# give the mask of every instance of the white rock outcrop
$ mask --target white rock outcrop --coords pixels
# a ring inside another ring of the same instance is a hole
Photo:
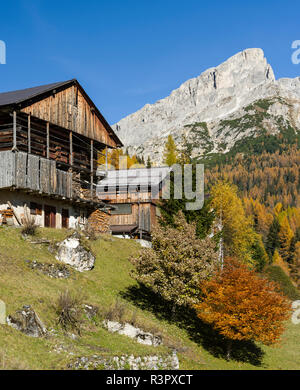
[[[137,342],[145,345],[154,346],[158,346],[162,344],[162,340],[161,336],[151,334],[150,332],[145,332],[139,328],[136,327],[128,323],[123,324],[115,321],[107,320],[103,321],[103,325],[109,332],[121,334],[136,340]]]
[[[92,369],[97,370],[97,369],[112,370],[122,370],[126,369],[133,370],[179,370],[179,360],[176,351],[173,351],[173,353],[169,355],[165,356],[156,355],[140,356],[136,357],[133,355],[114,356],[109,358],[95,355],[91,357],[80,357],[75,360],[75,362],[69,364],[67,368],[72,369],[88,370]]]
[[[235,119],[243,114],[243,108],[257,100],[278,97],[288,100],[288,113],[281,103],[272,107],[274,115],[292,116],[293,124],[300,127],[300,78],[291,79],[285,78],[276,81],[272,68],[267,62],[262,50],[258,48],[251,48],[238,53],[217,67],[208,69],[197,77],[184,82],[179,88],[175,90],[167,97],[152,104],[147,104],[136,112],[124,118],[113,126],[125,146],[129,148],[129,152],[136,152],[145,156],[150,156],[153,161],[161,162],[163,148],[167,135],[172,134],[176,141],[180,142],[183,133],[189,138],[189,129],[183,126],[199,122],[207,122],[207,135],[212,146],[211,152],[217,152],[219,143],[226,144],[224,151],[229,150],[239,138],[227,131],[226,137],[220,140],[220,132],[222,128],[219,123],[225,119]],[[201,154],[207,146],[207,142],[199,143],[197,154]]]
[[[95,257],[90,251],[83,247],[80,241],[80,236],[75,233],[70,237],[61,242],[58,246],[57,249],[56,259],[62,262],[71,266],[75,269],[80,272],[87,271],[93,269],[95,261]]]

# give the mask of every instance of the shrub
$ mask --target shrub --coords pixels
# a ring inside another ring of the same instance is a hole
[[[199,239],[196,235],[196,227],[194,223],[190,224],[187,223],[181,211],[175,221],[177,228],[166,226],[156,226],[153,231],[152,236],[152,249],[143,249],[138,256],[130,259],[135,266],[132,276],[142,285],[149,288],[171,304],[174,310],[177,305],[194,305],[197,301],[198,287],[201,281],[211,276],[218,266],[218,256],[215,243],[211,238]]]
[[[35,222],[35,218],[25,211],[24,214],[23,223],[22,234],[27,235],[35,235],[38,227]]]
[[[214,329],[228,340],[227,358],[230,358],[232,340],[246,340],[259,341],[268,345],[278,342],[280,336],[284,330],[283,322],[289,317],[290,311],[290,301],[285,297],[277,292],[277,287],[274,283],[259,277],[255,272],[248,269],[246,265],[242,264],[234,259],[227,259],[222,270],[212,279],[208,281],[204,281],[200,287],[203,299],[202,302],[195,306],[198,317],[203,321],[211,325]]]
[[[66,291],[62,292],[59,297],[55,309],[57,315],[59,316],[57,321],[60,326],[66,331],[70,330],[75,331],[81,336],[81,330],[83,323],[83,308],[84,296],[80,294],[76,295],[72,295],[67,289]]]

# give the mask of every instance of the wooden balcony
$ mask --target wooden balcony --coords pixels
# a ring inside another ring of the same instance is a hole
[[[56,161],[47,159],[34,155],[22,152],[2,151],[0,153],[0,188],[10,188],[29,191],[60,198],[73,199],[72,180],[72,173],[60,170],[56,168]]]

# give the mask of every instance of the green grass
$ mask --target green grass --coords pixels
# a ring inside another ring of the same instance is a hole
[[[181,369],[298,369],[300,364],[300,325],[288,324],[280,347],[267,347],[253,344],[236,346],[235,359],[229,362],[224,358],[223,341],[189,313],[178,313],[176,321],[170,321],[167,309],[161,301],[147,292],[140,290],[135,282],[130,276],[131,265],[127,258],[137,253],[140,248],[135,242],[106,236],[90,243],[96,258],[95,268],[91,271],[81,273],[74,271],[69,279],[52,279],[28,267],[25,260],[56,263],[55,259],[45,244],[35,245],[22,239],[20,229],[0,228],[0,298],[7,304],[7,314],[12,314],[24,305],[31,304],[47,327],[56,329],[58,336],[36,339],[29,337],[6,325],[0,325],[0,369],[66,369],[67,365],[79,356],[101,355],[106,356],[126,354],[132,354],[136,356],[170,353],[172,347],[177,347]],[[125,336],[110,333],[101,327],[101,318],[94,323],[86,320],[81,337],[73,340],[58,327],[54,306],[61,292],[67,289],[72,293],[83,292],[86,297],[85,302],[99,306],[102,317],[117,299],[122,301],[126,306],[125,318],[129,320],[134,316],[137,323],[146,330],[154,330],[162,335],[165,345],[157,348],[141,345]],[[70,233],[64,230],[40,229],[38,236],[58,241],[64,238]],[[52,352],[57,345],[63,345],[66,350],[74,354]]]
[[[287,297],[293,301],[294,300],[299,300],[300,298],[300,294],[296,287],[293,284],[290,279],[280,267],[276,265],[270,265],[264,269],[264,274],[267,276],[269,280],[276,282],[280,285],[281,290]]]

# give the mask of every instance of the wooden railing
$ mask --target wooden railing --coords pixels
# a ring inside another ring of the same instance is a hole
[[[30,190],[34,192],[62,197],[70,199],[72,196],[72,173],[63,171],[56,168],[56,161],[47,159],[34,155],[22,152],[2,151],[0,154],[0,188],[9,188],[13,187],[17,189]]]

